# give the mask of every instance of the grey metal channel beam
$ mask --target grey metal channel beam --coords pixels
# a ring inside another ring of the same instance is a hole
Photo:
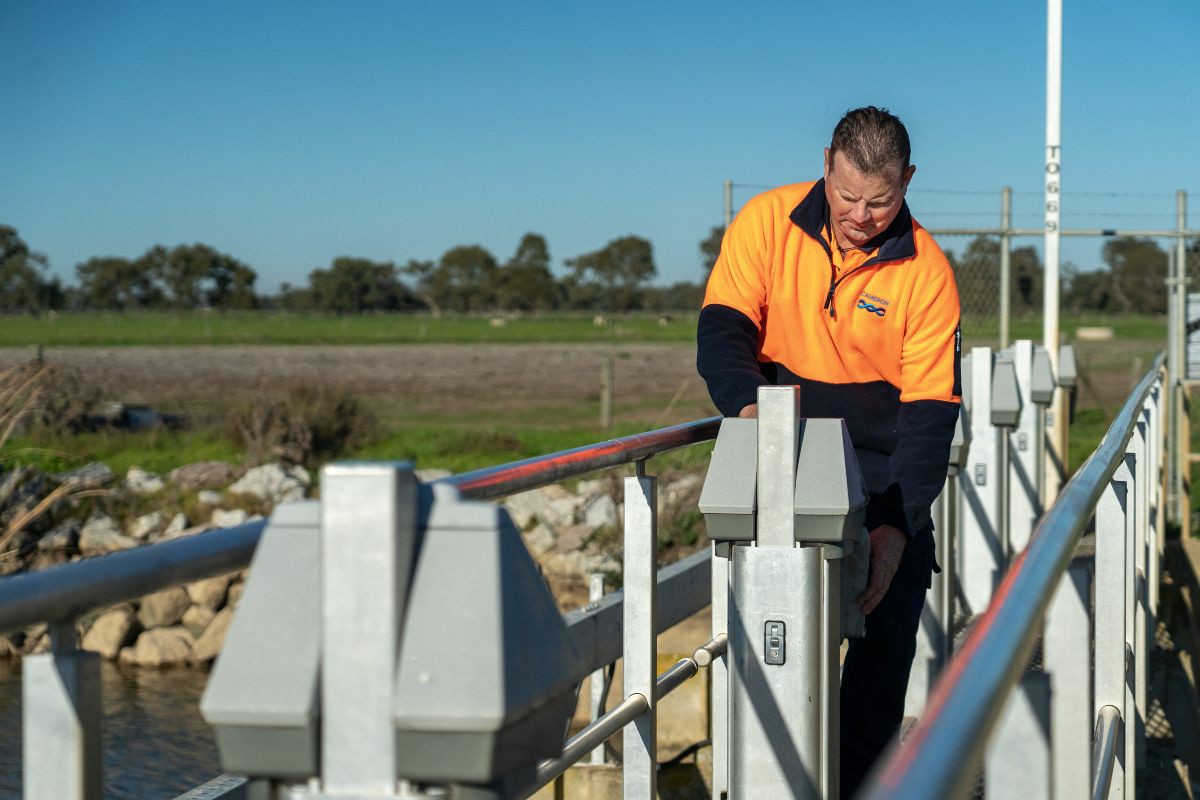
[[[569,632],[576,644],[580,658],[572,674],[574,680],[581,681],[595,669],[613,662],[621,657],[623,627],[622,608],[624,591],[614,591],[598,601],[564,615]],[[664,568],[657,572],[657,634],[668,629],[710,604],[711,550],[705,549]]]

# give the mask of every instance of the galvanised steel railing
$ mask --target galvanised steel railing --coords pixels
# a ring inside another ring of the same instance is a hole
[[[709,605],[712,554],[703,551],[656,571],[657,514],[644,500],[655,497],[657,479],[645,475],[645,461],[651,457],[716,438],[721,418],[713,417],[442,479],[468,498],[492,499],[623,464],[637,464],[637,476],[627,480],[625,561],[627,576],[637,574],[629,592],[615,591],[564,618],[581,656],[574,673],[577,680],[626,654],[626,700],[567,743],[563,755],[539,767],[540,783],[548,782],[618,730],[615,720],[649,718],[659,700],[725,651],[725,636],[717,636],[660,676],[656,675],[655,635]],[[24,730],[25,797],[34,798],[99,798],[102,786],[98,672],[81,666],[96,656],[79,652],[74,620],[89,611],[165,589],[248,567],[268,521],[259,520],[43,570],[0,579],[0,632],[49,622],[52,644],[47,669],[26,668]],[[655,738],[642,736],[642,770],[628,770],[629,780],[654,781]],[[235,797],[245,790],[243,781],[224,777],[194,790],[207,796]],[[58,687],[36,678],[57,673],[69,684],[70,708],[59,708]],[[77,722],[65,726],[62,713],[34,713],[29,706],[64,711]],[[627,761],[635,760],[637,747],[627,742]],[[640,655],[628,658],[632,642]]]
[[[1080,787],[1091,787],[1091,797],[1135,796],[1137,767],[1144,757],[1147,655],[1152,640],[1162,542],[1162,359],[1161,355],[1129,397],[1099,446],[1069,482],[1038,524],[1029,545],[1013,561],[989,605],[951,661],[922,716],[904,744],[895,746],[864,795],[872,800],[915,800],[963,796],[977,778],[977,767],[983,759],[988,797],[1080,797]],[[1074,560],[1088,523],[1095,519],[1094,642],[1089,641],[1090,595],[1086,564]],[[1050,685],[1025,669],[1041,633],[1043,663]]]

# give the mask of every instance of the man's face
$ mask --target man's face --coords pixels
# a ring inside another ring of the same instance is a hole
[[[825,148],[825,188],[832,226],[836,229],[841,243],[846,246],[861,246],[887,228],[899,213],[908,184],[916,168],[912,165],[902,171],[899,163],[885,175],[869,175],[861,172],[839,152],[830,159],[830,151]]]

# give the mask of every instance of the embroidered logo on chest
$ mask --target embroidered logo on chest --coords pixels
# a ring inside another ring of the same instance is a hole
[[[890,304],[888,300],[863,291],[857,303],[856,308],[877,316],[883,318],[887,312],[887,308]]]

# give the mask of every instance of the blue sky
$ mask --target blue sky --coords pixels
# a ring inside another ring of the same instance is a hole
[[[843,3],[474,3],[14,2],[1,5],[0,216],[70,281],[76,264],[93,255],[137,256],[152,245],[204,241],[253,265],[266,292],[344,254],[384,260],[433,259],[454,245],[480,243],[505,260],[527,230],[545,234],[556,263],[630,233],[653,241],[661,283],[701,277],[696,244],[722,216],[722,180],[754,187],[816,178],[832,126],[846,109],[870,103],[891,108],[909,125],[918,169],[909,204],[927,227],[996,225],[1001,185],[1016,189],[1016,224],[1038,227],[1044,138],[1045,5],[1034,0],[993,3],[945,2]],[[1200,103],[1193,84],[1200,73],[1200,6],[1190,0],[1146,3],[1065,0],[1063,139],[1064,226],[1174,227],[1174,190],[1200,191]],[[1063,256],[1087,267],[1098,262],[1097,242],[1067,241]],[[965,240],[945,237],[943,248],[960,250]],[[737,206],[756,190],[738,188]]]

